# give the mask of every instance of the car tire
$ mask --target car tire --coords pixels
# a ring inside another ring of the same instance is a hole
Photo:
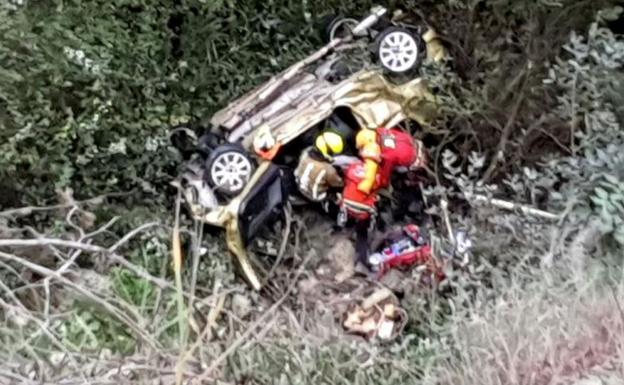
[[[424,42],[421,37],[407,28],[397,27],[389,27],[380,32],[376,39],[374,51],[376,58],[382,67],[387,71],[394,74],[405,74],[415,71],[419,67],[426,52],[426,48]]]
[[[323,33],[323,39],[325,43],[329,43],[333,38],[338,37],[346,33],[350,33],[350,31],[353,27],[359,23],[357,19],[351,17],[347,17],[340,15],[335,16],[331,16],[326,18],[322,31]]]
[[[204,178],[215,191],[227,196],[233,196],[239,194],[246,186],[254,172],[256,167],[255,163],[242,146],[232,143],[228,143],[219,146],[212,151],[206,160],[205,167]]]

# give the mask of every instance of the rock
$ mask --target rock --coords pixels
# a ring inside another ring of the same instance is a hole
[[[19,308],[8,308],[5,314],[6,319],[12,322],[16,326],[22,328],[26,327],[28,325],[29,319],[23,314],[27,312],[25,311],[22,312]]]
[[[315,273],[318,277],[323,278],[328,278],[334,274],[334,273],[331,266],[327,263],[322,263],[315,269]]]
[[[355,273],[365,276],[369,275],[371,272],[367,266],[362,263],[358,261],[355,265],[354,270]]]
[[[354,275],[354,271],[344,270],[338,273],[334,276],[334,280],[338,283],[344,282],[345,281],[350,278]]]
[[[74,283],[81,286],[89,289],[89,290],[102,295],[106,295],[112,293],[111,283],[107,276],[98,273],[91,270],[78,268],[71,271],[69,275]]]
[[[404,284],[406,280],[406,274],[396,269],[391,269],[384,274],[380,279],[380,283],[388,288],[394,292],[401,292],[405,290]]]
[[[340,283],[350,278],[354,275],[355,269],[354,263],[356,254],[355,248],[350,239],[343,235],[342,235],[332,237],[329,241],[332,245],[326,255],[326,259],[331,266],[334,273],[334,280]]]
[[[76,285],[81,287],[87,291],[100,297],[106,297],[114,295],[111,281],[106,275],[100,274],[93,270],[79,268],[75,268],[67,272],[66,277],[72,281]],[[82,292],[65,285],[61,290],[56,290],[52,293],[53,305],[59,309],[64,309],[61,311],[67,311],[73,308],[75,301],[87,303],[94,303],[94,299],[90,296]]]
[[[313,277],[312,277],[310,278],[304,279],[299,282],[298,285],[300,293],[305,295],[308,294],[312,294],[314,293],[314,289],[319,285],[319,280]]]
[[[251,300],[247,297],[241,294],[235,293],[232,298],[231,306],[233,312],[238,318],[242,319],[246,317],[250,313],[252,309],[252,305]]]
[[[86,229],[90,229],[94,226],[97,219],[96,215],[93,213],[89,211],[81,210],[78,217],[79,224],[81,228]]]
[[[49,355],[49,361],[53,366],[58,367],[64,362],[66,357],[64,352],[55,352]]]

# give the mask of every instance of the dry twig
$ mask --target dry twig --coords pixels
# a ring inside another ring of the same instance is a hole
[[[30,206],[5,210],[0,212],[0,217],[6,217],[27,216],[37,212],[41,212],[59,210],[70,208],[77,205],[91,204],[95,204],[95,205],[103,203],[107,198],[120,197],[131,195],[133,191],[129,192],[113,193],[106,194],[80,201],[75,201],[67,203],[47,206]]]
[[[304,260],[283,296],[268,309],[255,321],[249,326],[247,330],[238,337],[235,341],[231,343],[225,351],[213,361],[211,365],[201,374],[193,378],[200,383],[210,376],[211,373],[220,365],[253,334],[258,327],[265,324],[269,318],[281,305],[288,297],[290,293],[294,290],[307,262],[316,254],[312,253],[309,253],[305,260]]]
[[[67,286],[71,287],[84,296],[89,299],[100,305],[119,320],[127,326],[140,338],[155,348],[160,347],[160,343],[154,339],[143,330],[143,328],[121,311],[111,304],[88,290],[66,278],[62,274],[31,262],[12,254],[0,252],[0,258],[17,263],[43,276],[50,276]]]
[[[174,288],[171,284],[165,280],[154,277],[143,269],[143,268],[133,264],[121,256],[114,252],[123,242],[118,242],[110,248],[106,248],[82,242],[50,238],[42,238],[38,239],[0,239],[0,247],[22,247],[45,246],[54,246],[94,253],[101,253],[110,257],[116,262],[134,273],[138,276],[162,288]],[[126,242],[137,234],[139,229],[142,231],[150,227],[154,227],[160,224],[159,222],[153,222],[144,225],[125,236],[122,241]]]

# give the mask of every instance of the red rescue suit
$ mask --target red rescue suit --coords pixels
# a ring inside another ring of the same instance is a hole
[[[410,134],[397,129],[393,129],[377,128],[378,139],[381,150],[381,163],[379,173],[381,181],[381,186],[386,187],[390,185],[392,173],[396,168],[416,168],[424,166],[424,155],[421,143],[417,142]]]
[[[361,160],[350,165],[347,169],[345,174],[342,201],[342,205],[348,216],[360,220],[364,220],[368,219],[376,213],[376,204],[378,199],[376,191],[380,188],[380,179],[378,176],[370,193],[361,192],[357,185],[365,178],[365,164]]]
[[[364,159],[366,166],[365,176],[360,185],[360,190],[363,192],[372,191],[372,187],[374,183],[373,178],[379,178],[379,182],[378,188],[384,188],[390,185],[392,173],[396,168],[413,169],[424,167],[426,161],[424,147],[420,141],[416,140],[409,134],[398,129],[393,128],[389,129],[381,127],[374,131],[370,130],[368,135],[362,135],[362,139],[360,145],[360,155]],[[374,138],[370,136],[374,132]]]

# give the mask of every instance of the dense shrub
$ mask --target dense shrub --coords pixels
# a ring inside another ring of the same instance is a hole
[[[331,3],[248,2],[243,5],[227,2],[171,1],[142,2],[118,0],[85,2],[75,1],[25,2],[0,9],[0,61],[4,64],[0,76],[0,170],[3,190],[19,192],[7,205],[45,200],[53,197],[54,188],[72,186],[79,196],[137,188],[148,194],[160,196],[179,159],[169,144],[168,131],[172,124],[187,120],[205,120],[218,108],[319,45],[320,39],[313,26],[322,11],[334,8]],[[364,10],[369,4],[358,4]]]
[[[132,0],[96,1],[50,1],[45,2],[11,1],[0,7],[0,108],[0,169],[4,206],[50,200],[55,188],[72,186],[79,197],[107,191],[137,189],[151,199],[160,198],[180,159],[169,145],[170,125],[189,120],[204,125],[214,111],[320,45],[319,25],[328,14],[363,15],[376,1],[350,3],[334,0],[312,1],[252,1],[246,2],[185,0],[141,2]],[[573,27],[582,26],[599,2],[577,4],[573,2],[450,2],[381,1],[391,9],[401,8],[418,21],[432,23],[447,36],[447,43],[456,57],[454,68],[469,80],[461,99],[466,107],[447,106],[450,112],[440,128],[460,129],[461,134],[453,139],[458,149],[495,146],[496,129],[505,124],[505,111],[515,104],[512,96],[527,76],[533,80],[543,61],[557,54],[550,48]],[[530,105],[521,107],[522,116],[529,116]],[[527,60],[536,68],[525,75]],[[476,135],[465,134],[473,129]]]
[[[622,334],[621,299],[623,294],[621,261],[624,221],[622,38],[605,28],[604,22],[618,11],[600,13],[597,24],[588,25],[602,1],[407,1],[387,2],[390,7],[399,5],[421,20],[431,22],[444,33],[454,59],[444,65],[422,69],[440,97],[440,119],[422,133],[432,148],[435,177],[426,197],[434,218],[442,215],[435,199],[444,196],[452,202],[451,225],[468,231],[475,244],[473,261],[466,270],[452,272],[443,293],[421,288],[416,271],[405,277],[403,305],[411,315],[406,334],[395,343],[379,344],[344,339],[329,301],[313,304],[313,295],[294,295],[301,252],[313,252],[321,242],[295,219],[294,241],[275,281],[259,295],[236,283],[221,237],[203,236],[203,257],[198,244],[187,253],[181,285],[188,295],[178,301],[173,290],[154,277],[171,280],[167,226],[144,232],[120,250],[134,269],[115,267],[107,254],[43,248],[1,250],[0,291],[1,358],[7,368],[0,373],[7,381],[92,382],[157,381],[174,384],[173,374],[200,375],[244,383],[409,383],[442,384],[559,383],[621,358]],[[0,206],[51,201],[55,188],[73,187],[77,197],[136,189],[145,204],[156,203],[164,214],[165,187],[181,159],[168,145],[168,127],[183,120],[204,124],[212,112],[321,44],[315,25],[327,12],[361,13],[373,2],[315,1],[133,1],[9,1],[0,7]],[[499,197],[563,214],[557,223],[473,203],[473,192]],[[73,239],[83,232],[72,220],[93,207],[83,204],[80,210],[55,212],[55,224],[44,228],[46,236]],[[135,228],[154,210],[137,205],[115,224]],[[1,237],[44,236],[1,217]],[[101,229],[97,237],[88,240],[89,246],[115,244],[121,235]],[[73,257],[78,262],[57,275],[39,267],[61,269]],[[200,225],[190,231],[183,227],[183,236],[202,238]],[[152,281],[137,276],[138,267],[146,269]],[[237,299],[249,309],[238,313],[233,303]],[[32,266],[52,278],[47,282],[32,271]],[[34,216],[22,220],[27,226],[37,221]]]

